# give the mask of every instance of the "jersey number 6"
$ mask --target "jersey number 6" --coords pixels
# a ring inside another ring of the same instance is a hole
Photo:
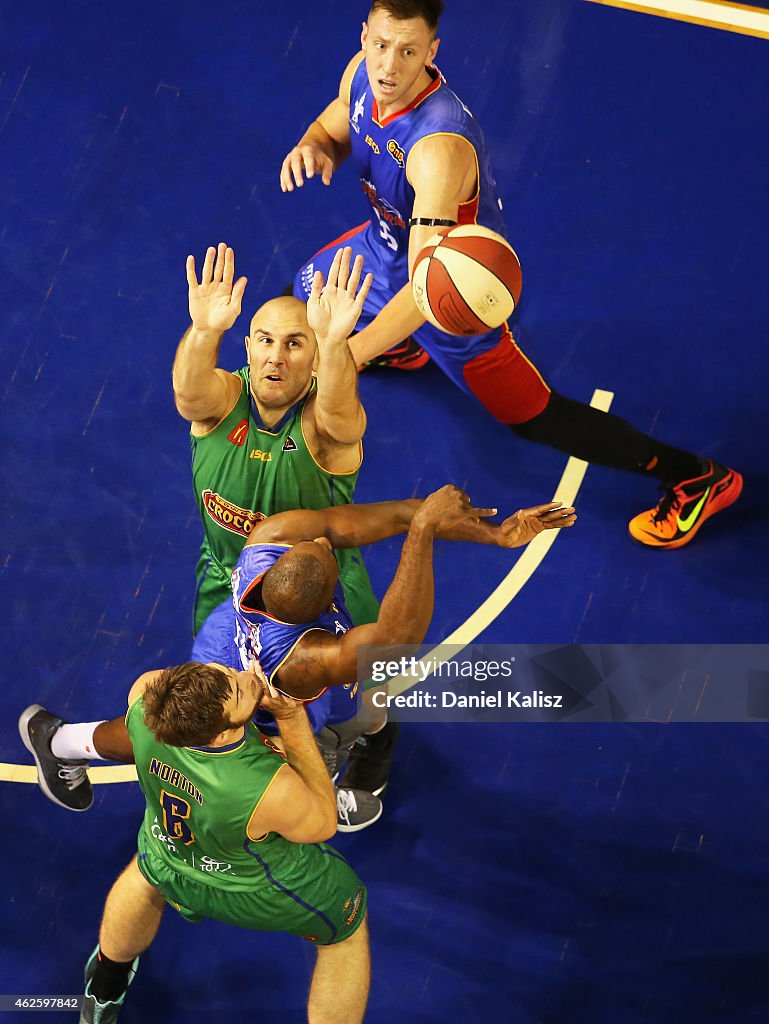
[[[180,797],[162,790],[160,800],[163,811],[164,828],[168,835],[186,845],[193,843],[195,839],[194,835],[187,823],[191,808],[189,803]]]

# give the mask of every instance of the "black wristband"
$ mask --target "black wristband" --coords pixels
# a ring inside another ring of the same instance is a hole
[[[457,225],[457,221],[448,219],[441,219],[418,217],[411,217],[408,222],[408,227],[417,226],[453,227]]]

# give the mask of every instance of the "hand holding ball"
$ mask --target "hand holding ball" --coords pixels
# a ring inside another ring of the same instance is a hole
[[[502,236],[478,224],[467,224],[439,230],[416,257],[412,277],[412,291],[417,307],[429,322],[442,331],[456,335],[482,334],[501,325],[512,313],[520,298],[522,282],[522,272],[516,253]]]

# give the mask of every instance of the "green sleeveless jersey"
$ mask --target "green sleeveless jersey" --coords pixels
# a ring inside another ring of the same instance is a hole
[[[241,393],[233,408],[215,428],[203,435],[191,435],[193,489],[204,528],[204,538],[196,571],[195,633],[211,611],[230,596],[230,574],[254,523],[276,513],[297,509],[319,509],[351,502],[359,470],[346,474],[331,474],[316,462],[306,443],[300,419],[312,391],[292,407],[271,430],[263,428],[250,394],[248,366],[235,373],[241,382]],[[355,624],[376,621],[379,607],[358,549],[336,551],[348,608]]]
[[[302,844],[293,843],[272,832],[259,841],[249,840],[246,831],[248,820],[286,760],[250,722],[240,741],[221,748],[182,748],[159,744],[144,722],[142,696],[128,710],[126,721],[135,756],[138,779],[147,803],[140,834],[140,849],[146,849],[177,873],[201,883],[232,891],[253,890],[257,882],[267,885],[264,865],[288,875],[299,861]]]

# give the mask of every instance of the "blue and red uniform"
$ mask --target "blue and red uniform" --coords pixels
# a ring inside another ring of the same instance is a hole
[[[290,624],[276,619],[261,608],[261,582],[265,573],[291,546],[278,544],[246,545],[239,557],[232,574],[233,601],[231,605],[222,605],[207,619],[193,646],[192,661],[216,662],[238,669],[249,669],[252,659],[257,659],[269,682],[280,690],[279,670],[303,637],[311,631],[322,630],[336,636],[353,629],[353,624],[345,606],[341,586],[337,582],[332,607],[310,623]],[[325,725],[347,721],[358,712],[358,689],[356,681],[346,684],[333,686],[306,702],[308,715],[314,733]],[[274,731],[264,726],[274,726],[273,717],[259,711],[254,719],[264,731]]]
[[[356,70],[351,85],[349,125],[353,157],[373,218],[322,248],[296,275],[293,294],[307,300],[315,270],[321,270],[326,277],[336,249],[343,243],[365,257],[365,270],[375,275],[358,327],[366,326],[408,281],[408,225],[416,195],[405,174],[410,149],[428,136],[451,135],[463,137],[475,151],[477,167],[477,194],[459,206],[458,223],[478,223],[504,235],[505,225],[483,133],[469,110],[448,86],[437,68],[427,68],[432,82],[405,108],[380,120],[363,59]],[[495,417],[505,424],[522,423],[541,413],[551,393],[536,369],[525,357],[512,338],[508,325],[477,336],[453,336],[426,324],[412,335],[456,385],[477,397]]]

